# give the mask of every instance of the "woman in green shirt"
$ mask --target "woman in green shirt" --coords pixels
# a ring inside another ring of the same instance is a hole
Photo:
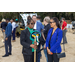
[[[28,27],[24,30],[21,32],[20,41],[20,42],[23,47],[22,51],[25,63],[26,62],[34,62],[34,49],[37,49],[37,42],[34,42],[34,39],[33,42],[30,38],[30,35],[33,33],[34,29],[33,28],[35,23],[34,22],[31,18],[27,23],[27,25]],[[37,51],[36,53],[36,62],[37,60]]]

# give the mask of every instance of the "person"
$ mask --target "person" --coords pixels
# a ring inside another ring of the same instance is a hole
[[[24,61],[27,62],[34,62],[34,49],[37,49],[36,42],[34,43],[33,44],[34,40],[33,42],[30,38],[31,33],[35,30],[33,29],[34,27],[35,22],[31,19],[28,21],[27,22],[28,26],[27,24],[28,27],[24,30],[21,32],[20,41],[20,42],[23,47],[22,54],[23,52]],[[37,60],[37,51],[36,53],[36,62]]]
[[[0,29],[1,27],[1,20],[0,22]]]
[[[4,41],[5,39],[5,32],[7,24],[5,19],[3,17],[1,25],[3,35]]]
[[[57,62],[59,62],[59,58],[57,56],[58,53],[61,53],[61,48],[60,44],[62,39],[62,30],[60,28],[59,22],[58,18],[54,17],[50,20],[50,24],[52,28],[49,30],[46,41],[46,45],[48,56],[48,62],[54,62],[52,61]]]
[[[12,48],[11,43],[11,38],[12,30],[12,26],[9,19],[6,19],[7,25],[5,33],[6,37],[5,35],[5,55],[1,57],[6,57],[10,55],[12,55],[11,52]],[[8,52],[8,48],[9,46],[9,50]]]
[[[27,19],[27,21],[33,18],[30,17],[32,16],[28,16]],[[28,24],[25,26],[25,30],[26,29]]]
[[[63,22],[62,26],[63,34],[63,43],[61,44],[66,44],[67,42],[66,34],[67,30],[67,24],[64,17],[63,19],[62,17],[62,22]]]
[[[17,18],[16,20],[15,18],[16,26],[16,34],[18,39],[20,35],[21,34],[20,25]]]
[[[12,34],[13,38],[12,42],[15,42],[15,38],[16,26],[15,19],[11,19],[12,27]]]
[[[34,15],[33,14],[32,18],[35,23],[34,28],[35,29],[39,31],[41,34],[41,32],[44,28],[44,27],[41,22],[38,18],[38,16]]]
[[[27,20],[30,20],[31,18],[30,14],[27,18]]]
[[[34,28],[35,29],[40,32],[41,35],[41,31],[45,28],[44,27],[39,19],[40,19],[40,16],[33,15],[32,18],[35,23]],[[41,56],[41,52],[38,52],[38,62],[40,62],[40,59],[42,55]],[[40,50],[40,45],[39,43],[38,50]]]
[[[37,17],[37,21],[40,22],[41,22],[41,16],[39,14]]]
[[[45,49],[45,44],[48,32],[51,27],[50,24],[50,17],[45,17],[44,20],[43,24],[44,22],[44,28],[42,32],[42,35],[40,39],[40,44],[42,44],[42,45]],[[47,51],[48,50],[44,49],[44,53],[46,58],[47,63],[48,62]]]

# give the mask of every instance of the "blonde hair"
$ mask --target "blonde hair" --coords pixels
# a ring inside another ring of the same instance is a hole
[[[6,22],[6,21],[3,17],[2,22]]]
[[[50,23],[50,18],[51,17],[47,16],[44,18],[44,22],[45,21],[48,23]]]

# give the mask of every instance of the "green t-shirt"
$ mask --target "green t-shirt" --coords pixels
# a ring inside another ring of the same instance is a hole
[[[31,34],[32,34],[34,30],[29,28],[30,27],[27,27],[30,33]],[[32,52],[34,52],[34,48],[32,48]],[[34,44],[34,41],[30,40],[32,41],[32,44]]]

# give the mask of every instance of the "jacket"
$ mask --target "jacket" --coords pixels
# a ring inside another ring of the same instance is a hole
[[[22,53],[25,55],[32,55],[32,48],[29,46],[33,43],[32,42],[30,39],[30,33],[27,27],[26,29],[21,32],[20,41],[21,45],[23,46]]]
[[[46,40],[48,32],[49,31],[51,27],[50,24],[46,24],[48,25],[44,26],[43,33]],[[46,41],[44,40],[42,35],[41,34],[40,42],[43,46]]]
[[[10,22],[9,22],[6,28],[5,34],[7,38],[8,37],[12,34],[12,26]]]
[[[36,30],[40,32],[41,34],[41,30],[45,29],[44,28],[44,27],[41,22],[38,22],[37,20],[36,25]]]
[[[50,47],[51,47],[50,50],[52,53],[61,53],[62,50],[60,45],[62,38],[62,34],[63,36],[62,31],[62,30],[58,28],[57,28],[53,35],[52,35],[50,43]],[[48,47],[49,49],[49,42],[51,34],[53,30],[53,28],[51,28],[48,33],[46,41],[46,47]]]
[[[7,23],[6,22],[2,22],[1,24],[1,28],[5,30],[6,30]]]

